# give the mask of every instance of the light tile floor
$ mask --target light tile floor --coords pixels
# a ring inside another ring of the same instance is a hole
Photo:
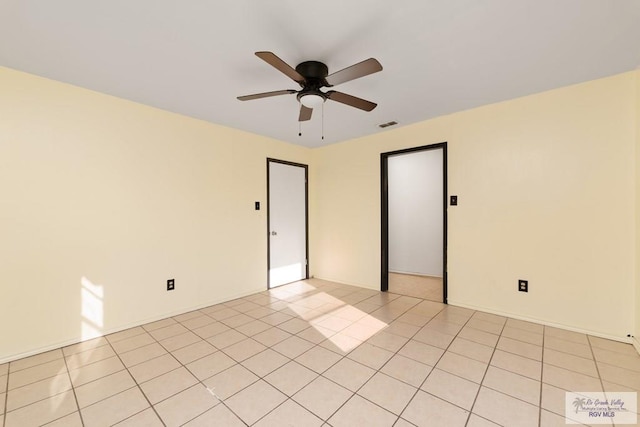
[[[389,273],[389,291],[398,294],[415,297],[432,301],[443,302],[443,279],[438,277],[405,274],[399,273]]]
[[[565,391],[640,391],[640,358],[630,345],[393,293],[384,293],[312,279],[184,314],[42,354],[0,365],[0,426],[183,426],[431,426],[565,426],[564,409]]]

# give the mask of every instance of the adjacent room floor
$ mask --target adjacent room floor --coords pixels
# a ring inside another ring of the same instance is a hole
[[[443,302],[443,279],[439,277],[415,275],[389,272],[389,292],[439,302]]]
[[[403,426],[565,426],[565,391],[640,391],[640,358],[630,345],[393,293],[383,293],[314,279],[289,285],[20,360],[0,366],[0,426],[177,426]]]

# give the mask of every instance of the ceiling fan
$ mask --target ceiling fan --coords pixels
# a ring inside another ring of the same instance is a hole
[[[260,93],[238,97],[239,100],[244,101],[282,95],[295,94],[301,105],[299,116],[299,122],[310,120],[314,108],[321,106],[328,99],[366,111],[372,111],[378,104],[357,97],[333,90],[322,92],[321,88],[330,87],[378,72],[382,70],[381,64],[373,57],[328,75],[328,67],[323,63],[316,61],[306,61],[299,64],[294,69],[272,52],[261,51],[254,54],[302,86],[300,90],[290,89]]]

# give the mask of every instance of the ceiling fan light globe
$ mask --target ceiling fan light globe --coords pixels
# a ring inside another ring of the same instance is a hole
[[[316,94],[307,94],[300,97],[300,100],[301,104],[308,108],[312,109],[321,106],[324,102],[325,99],[321,96]]]

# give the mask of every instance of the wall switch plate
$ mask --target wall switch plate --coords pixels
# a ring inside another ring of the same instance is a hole
[[[518,291],[521,292],[528,292],[528,281],[526,280],[519,280],[518,283]]]
[[[255,203],[255,210],[260,210],[260,203],[261,202],[257,201]]]
[[[173,279],[168,279],[167,282],[167,291],[170,291],[175,289],[175,280]]]
[[[458,198],[457,195],[451,195],[450,198],[450,205],[453,206],[457,206],[458,202]]]

